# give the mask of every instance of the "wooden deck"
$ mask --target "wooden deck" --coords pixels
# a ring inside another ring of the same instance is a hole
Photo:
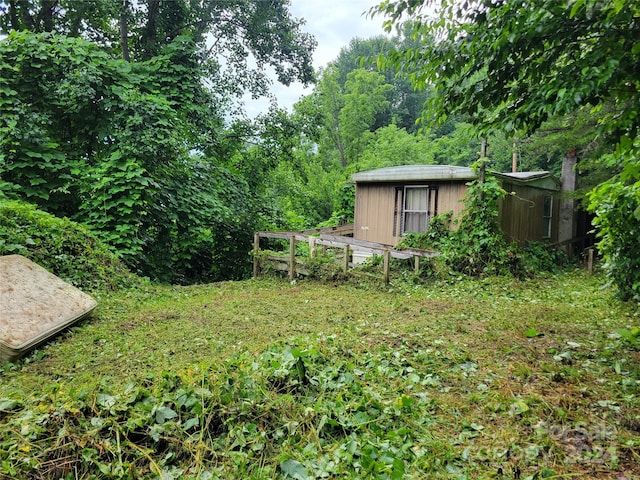
[[[297,274],[307,275],[308,271],[304,266],[304,262],[296,257],[296,244],[303,241],[309,245],[310,257],[315,258],[318,254],[318,247],[322,247],[322,254],[326,253],[328,249],[337,249],[341,251],[341,258],[337,260],[342,264],[343,272],[346,276],[353,265],[351,258],[354,252],[369,255],[378,255],[383,257],[383,281],[388,284],[390,275],[390,258],[413,259],[415,271],[420,269],[420,259],[437,257],[439,253],[430,251],[414,249],[396,250],[389,245],[361,240],[357,240],[347,235],[353,235],[353,225],[346,225],[342,226],[301,231],[281,232],[258,232],[254,234],[253,263],[253,277],[258,277],[264,265],[260,263],[265,260],[273,262],[274,268],[288,271],[289,280],[293,280]],[[267,238],[289,240],[289,250],[288,255],[271,255],[263,258],[260,254],[260,241]]]

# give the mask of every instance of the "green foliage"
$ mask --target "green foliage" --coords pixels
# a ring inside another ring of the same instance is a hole
[[[475,276],[487,273],[510,273],[517,277],[532,277],[547,272],[557,272],[568,265],[569,261],[564,251],[546,243],[529,242],[524,249],[513,245],[506,245],[501,234],[498,233],[496,237],[485,238],[490,229],[483,223],[472,223],[472,232],[464,234],[451,230],[452,212],[445,212],[431,218],[427,231],[420,233],[408,232],[396,246],[397,249],[414,248],[441,252],[442,256],[431,260],[427,274],[433,274],[437,269],[437,263],[444,260],[450,272],[459,272]],[[498,246],[502,256],[487,255],[479,256],[483,244]],[[475,270],[471,268],[477,261],[488,262],[482,270]],[[475,199],[484,202],[484,208],[488,208],[487,197],[483,196]],[[465,251],[475,252],[468,258],[460,253]],[[474,211],[477,216],[477,209],[473,207],[464,211]],[[483,222],[489,222],[491,218],[485,218]],[[471,195],[465,201],[471,201]],[[484,191],[491,191],[494,186]],[[477,205],[481,210],[483,205]],[[494,197],[493,202],[498,201]],[[497,191],[498,196],[502,195]],[[465,228],[469,228],[468,223]]]
[[[158,280],[180,283],[243,277],[249,270],[248,252],[256,222],[252,214],[256,204],[243,177],[215,165],[214,160],[188,156],[187,146],[201,142],[199,129],[190,129],[194,124],[202,126],[202,107],[193,96],[203,94],[190,88],[184,77],[196,74],[193,65],[184,62],[192,55],[193,44],[180,36],[163,51],[164,56],[133,65],[111,59],[93,45],[81,39],[14,32],[0,44],[3,89],[0,98],[8,107],[0,120],[0,166],[3,172],[0,187],[5,196],[37,202],[39,207],[59,216],[67,216],[85,224],[136,272]],[[179,109],[177,101],[191,99],[186,107]],[[29,72],[27,81],[17,71]]]
[[[598,248],[604,259],[604,269],[617,288],[620,296],[627,300],[640,301],[640,258],[637,254],[640,250],[640,161],[638,155],[640,151],[640,139],[636,138],[634,146],[628,151],[619,151],[609,157],[610,162],[625,165],[622,174],[601,184],[589,194],[590,203],[589,208],[596,213],[595,223],[599,237]]]
[[[0,255],[18,254],[25,256],[71,284],[86,290],[113,290],[137,283],[135,277],[129,272],[118,258],[91,232],[85,227],[67,219],[58,218],[39,210],[33,205],[17,201],[0,200]]]
[[[253,239],[253,233],[257,228],[257,220],[252,213],[258,209],[246,181],[242,177],[201,158],[193,157],[173,169],[172,175],[165,177],[158,192],[156,202],[149,214],[150,219],[145,221],[144,254],[137,265],[151,276],[169,283],[185,284],[226,279],[239,279],[248,276],[251,266],[248,252]]]
[[[384,83],[384,77],[376,72],[370,72],[363,69],[358,69],[348,73],[344,88],[344,106],[340,111],[338,120],[344,145],[347,162],[352,164],[357,162],[369,139],[368,133],[372,130],[375,121],[376,115],[387,107],[389,103],[387,96],[388,92],[392,89],[391,85]]]
[[[97,392],[82,392],[70,401],[57,401],[53,390],[31,402],[3,402],[4,424],[10,433],[2,440],[6,449],[0,473],[41,478],[66,475],[69,471],[83,475],[98,475],[102,478],[150,478],[190,470],[194,474],[183,478],[202,478],[204,473],[244,478],[278,472],[293,478],[315,478],[320,474],[400,479],[415,460],[412,451],[424,447],[432,402],[426,397],[416,397],[411,390],[422,380],[407,363],[430,358],[426,351],[413,352],[407,347],[356,356],[329,341],[320,347],[277,345],[268,348],[258,356],[240,354],[211,371],[190,370],[181,376],[167,372],[150,385],[130,382],[120,387],[102,385]],[[391,381],[384,391],[374,380],[382,370]],[[21,461],[25,446],[29,444],[29,462]],[[64,463],[47,461],[55,453]],[[30,423],[37,417],[38,425]]]
[[[485,174],[484,183],[478,179],[470,183],[463,200],[465,206],[459,217],[455,221],[458,226],[455,230],[451,230],[452,212],[447,212],[434,216],[429,223],[429,227],[425,232],[418,234],[413,233],[405,235],[397,248],[418,248],[438,251],[451,272],[469,275],[474,277],[509,273],[517,274],[518,261],[515,250],[507,244],[498,222],[498,201],[506,195],[494,176]]]
[[[451,120],[446,123],[452,123],[451,130],[444,134],[437,136],[433,139],[434,163],[438,164],[467,166],[472,165],[477,158],[478,152],[480,149],[480,143],[475,130],[470,124]],[[442,129],[436,128],[433,132],[437,132]],[[497,158],[500,152],[495,152]],[[494,156],[493,151],[492,147],[492,156]]]
[[[416,87],[434,85],[437,93],[431,104],[429,115],[436,119],[444,115],[464,114],[485,131],[494,128],[504,131],[533,130],[552,115],[570,112],[583,105],[598,105],[611,100],[631,107],[616,121],[603,123],[604,128],[611,131],[630,122],[637,122],[637,89],[628,89],[628,82],[637,83],[637,67],[640,51],[634,47],[639,25],[627,21],[638,13],[634,0],[562,2],[543,0],[536,3],[535,8],[518,3],[504,2],[488,5],[475,1],[462,4],[452,0],[441,2],[424,0],[416,2],[394,1],[384,3],[373,10],[388,17],[387,29],[408,15],[407,26],[422,43],[414,48],[396,50],[380,58],[380,63],[406,71]],[[435,8],[439,15],[432,15],[431,7]]]
[[[334,210],[331,218],[326,222],[327,226],[348,224],[354,222],[355,204],[355,184],[350,183],[343,184],[338,196],[334,205]]]
[[[387,95],[393,86],[386,84],[383,75],[364,69],[351,70],[343,86],[339,82],[340,73],[335,66],[330,65],[322,72],[315,94],[311,97],[315,108],[319,113],[322,122],[320,130],[321,136],[321,154],[330,155],[344,168],[357,162],[370,138],[377,114],[386,108],[389,103]]]
[[[453,211],[438,214],[430,218],[427,230],[421,233],[409,232],[405,233],[396,247],[398,249],[411,248],[440,251],[442,249],[447,247],[453,234],[451,228]]]
[[[302,20],[292,17],[286,1],[255,2],[248,0],[232,0],[224,2],[195,2],[187,0],[176,0],[169,2],[154,1],[141,3],[112,0],[89,0],[81,2],[62,0],[53,3],[34,0],[25,0],[18,2],[4,2],[0,8],[0,31],[5,34],[25,30],[36,33],[52,32],[71,37],[83,37],[103,46],[105,51],[135,62],[146,61],[162,55],[165,47],[181,37],[189,37],[198,47],[198,53],[202,61],[199,73],[180,86],[188,90],[197,89],[203,78],[219,92],[241,96],[246,89],[257,95],[265,94],[268,87],[267,66],[274,67],[279,82],[287,85],[296,80],[306,84],[314,80],[311,55],[316,43],[314,38],[301,30]],[[251,68],[247,59],[250,55],[257,65]],[[222,57],[226,58],[224,68],[218,60]],[[207,37],[217,41],[207,43]]]
[[[517,257],[512,259],[512,273],[521,276],[533,276],[545,272],[551,272],[556,273],[570,265],[571,261],[567,256],[565,251],[558,247],[544,242],[529,242],[524,249],[515,250],[513,253]]]
[[[488,274],[495,274],[506,273],[509,268],[509,262],[512,255],[498,222],[498,200],[504,197],[506,193],[500,186],[494,176],[486,175],[484,181],[476,180],[471,183],[465,195],[464,202],[465,206],[458,221],[458,227],[451,235],[449,245],[444,254],[447,262],[453,270],[467,275],[478,276]]]
[[[0,475],[12,478],[183,478],[187,479],[338,478],[539,478],[543,475],[595,477],[637,474],[636,460],[640,370],[637,364],[637,308],[611,298],[600,277],[575,270],[528,280],[499,277],[450,279],[419,285],[400,282],[371,291],[349,284],[252,280],[185,287],[147,285],[106,295],[92,320],[77,326],[54,343],[18,363],[0,365]]]
[[[287,1],[259,2],[236,0],[229,2],[109,2],[39,2],[30,0],[0,6],[0,28],[7,34],[0,43],[0,196],[29,201],[57,216],[66,216],[87,225],[136,271],[162,281],[184,283],[246,276],[250,266],[248,254],[253,232],[270,212],[270,205],[259,211],[266,197],[258,187],[268,180],[273,159],[250,156],[244,147],[247,122],[226,125],[236,112],[231,112],[231,99],[249,91],[258,96],[267,92],[269,82],[264,66],[274,66],[278,80],[285,84],[298,80],[306,84],[312,81],[311,53],[316,44],[313,38],[300,30],[301,21],[291,17]],[[258,68],[248,66],[249,52]],[[125,61],[113,58],[120,51]]]
[[[353,172],[400,165],[419,164],[436,164],[435,155],[438,150],[435,143],[429,139],[426,135],[412,134],[394,124],[391,124],[376,130],[360,156],[357,164],[351,166],[348,170]]]
[[[633,346],[640,347],[640,327],[634,327],[630,329],[620,329],[616,330],[616,333],[627,342]]]

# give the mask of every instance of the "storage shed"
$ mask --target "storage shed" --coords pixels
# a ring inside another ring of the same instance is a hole
[[[446,165],[405,165],[356,173],[351,177],[356,186],[354,229],[354,238],[395,246],[406,232],[422,232],[427,230],[431,218],[440,213],[451,211],[455,217],[460,214],[464,206],[462,202],[470,181],[477,179],[477,174],[472,168]],[[495,175],[509,194],[500,204],[500,224],[508,239],[522,245],[529,241],[556,241],[558,229],[558,197],[560,190],[560,181],[547,172],[520,172]]]
[[[509,242],[515,242],[522,246],[531,241],[545,241],[553,243],[558,242],[558,225],[561,183],[558,179],[545,170],[535,172],[499,173],[494,174],[500,181],[502,188],[507,191],[507,195],[499,204],[499,219],[501,228]]]

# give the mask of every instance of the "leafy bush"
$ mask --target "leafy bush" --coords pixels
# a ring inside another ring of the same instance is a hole
[[[541,242],[531,242],[524,248],[513,253],[517,256],[518,265],[515,274],[520,273],[529,276],[539,272],[557,272],[559,268],[569,265],[569,259],[565,251],[552,245]]]
[[[117,257],[85,227],[66,218],[59,218],[39,210],[33,205],[24,202],[0,200],[0,255],[19,254],[32,260],[66,281],[80,288],[91,290],[101,289],[112,290],[137,282],[135,275],[131,274]]]
[[[345,183],[342,186],[334,205],[334,210],[331,217],[326,221],[322,222],[319,227],[341,225],[353,223],[354,219],[355,201],[355,185],[350,183]]]
[[[458,229],[452,232],[448,248],[444,253],[446,259],[451,268],[457,272],[473,276],[478,276],[486,274],[499,274],[508,272],[511,255],[511,250],[507,244],[498,222],[498,200],[504,197],[506,193],[493,176],[487,175],[482,183],[478,180],[471,182],[464,199],[465,206],[460,217]]]
[[[40,398],[0,398],[0,420],[4,429],[0,475],[37,479],[44,478],[91,477],[127,479],[142,478],[277,478],[317,478],[327,475],[337,478],[403,478],[405,473],[424,474],[441,468],[439,463],[423,458],[425,448],[442,446],[430,430],[434,401],[419,389],[423,379],[410,365],[437,360],[435,354],[403,344],[358,355],[329,339],[319,348],[300,340],[300,346],[276,344],[257,355],[246,352],[205,370],[195,367],[180,375],[169,372],[141,383],[129,382],[125,385],[101,385],[95,392],[62,392],[51,386]],[[450,451],[439,453],[454,456]]]
[[[452,232],[450,228],[453,212],[449,211],[433,216],[429,221],[428,229],[424,232],[419,233],[411,232],[406,233],[396,247],[398,249],[414,248],[418,249],[439,251],[449,242]]]
[[[640,231],[640,139],[636,139],[632,149],[625,154],[619,153],[602,160],[615,168],[619,168],[619,163],[625,163],[626,167],[621,174],[598,186],[589,195],[590,209],[596,213],[594,221],[600,241],[597,246],[604,259],[604,270],[618,289],[619,296],[625,300],[640,301]]]

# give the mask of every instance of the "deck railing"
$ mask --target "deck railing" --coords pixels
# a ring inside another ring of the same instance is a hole
[[[311,258],[317,257],[318,247],[322,247],[322,254],[329,248],[342,250],[341,264],[345,275],[349,273],[349,268],[354,265],[350,260],[352,254],[357,253],[368,255],[378,255],[383,257],[383,281],[388,284],[390,276],[390,258],[413,259],[415,271],[419,270],[421,259],[437,257],[439,253],[425,250],[413,249],[395,250],[392,246],[383,244],[355,239],[345,235],[353,235],[353,225],[310,230],[289,232],[258,232],[254,234],[253,265],[253,274],[254,278],[259,276],[262,268],[261,261],[263,259],[286,264],[289,279],[293,280],[298,273],[306,275],[306,270],[297,266],[296,253],[296,243],[301,242],[308,243]],[[277,256],[273,255],[264,257],[260,255],[260,241],[264,238],[289,240],[289,256]]]

